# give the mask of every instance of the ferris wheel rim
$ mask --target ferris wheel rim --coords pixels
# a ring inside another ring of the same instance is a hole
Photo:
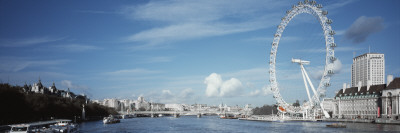
[[[299,2],[298,5],[293,5],[291,10],[287,10],[285,17],[283,17],[281,23],[280,23],[274,36],[274,39],[272,43],[270,58],[270,63],[269,61],[270,66],[269,70],[270,76],[270,85],[274,95],[273,97],[276,99],[279,108],[283,108],[285,112],[299,112],[304,111],[305,108],[310,108],[304,104],[300,107],[296,107],[292,106],[285,102],[285,101],[280,94],[277,80],[276,75],[276,59],[277,51],[282,34],[284,30],[291,20],[297,15],[305,13],[310,14],[317,18],[322,28],[324,33],[326,53],[325,62],[324,72],[317,89],[317,94],[313,95],[312,101],[315,101],[315,105],[309,105],[312,107],[320,105],[320,97],[325,96],[326,87],[330,85],[329,80],[330,82],[330,77],[333,73],[333,67],[334,69],[333,62],[337,59],[334,55],[334,48],[336,45],[334,42],[334,36],[333,38],[334,32],[330,25],[333,21],[326,17],[327,11],[320,10],[323,6],[319,4],[317,5],[315,1],[311,1],[305,0],[305,2]]]

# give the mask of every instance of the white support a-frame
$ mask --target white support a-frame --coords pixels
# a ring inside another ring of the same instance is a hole
[[[314,97],[318,96],[317,95],[317,93],[307,73],[303,65],[303,64],[306,65],[310,64],[310,61],[307,61],[299,59],[293,59],[292,57],[292,63],[297,63],[299,64],[301,69],[302,75],[304,82],[307,93],[311,107],[315,106],[314,105],[314,101],[312,99],[309,91],[309,87],[307,86],[310,86],[312,91],[313,91]],[[321,103],[320,105],[322,110],[326,118],[328,118],[330,117],[328,113],[323,109],[323,105]],[[317,101],[315,101],[319,103],[321,102]],[[315,114],[315,111],[314,112]]]

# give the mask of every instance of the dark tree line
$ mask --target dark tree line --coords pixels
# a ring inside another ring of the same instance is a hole
[[[269,115],[273,113],[276,114],[278,112],[277,107],[277,105],[265,105],[261,107],[257,107],[253,109],[253,114],[256,115]],[[296,106],[298,106],[296,107],[300,106],[300,104],[299,100],[295,100],[297,101],[291,105]]]
[[[271,115],[272,113],[276,114],[278,110],[277,111],[277,106],[275,105],[265,105],[261,107],[257,107],[253,109],[253,115]]]
[[[296,102],[292,104],[293,106],[298,107],[300,106],[300,104],[299,100],[296,100]]]
[[[21,123],[44,120],[48,120],[52,118],[64,118],[73,120],[75,116],[79,118],[82,114],[82,105],[85,104],[85,111],[87,117],[96,116],[106,116],[110,114],[118,114],[114,109],[103,106],[96,103],[86,103],[86,98],[82,97],[73,98],[68,98],[58,97],[53,95],[39,94],[27,94],[22,92],[22,87],[18,86],[11,86],[8,84],[0,84],[0,125],[10,124]]]

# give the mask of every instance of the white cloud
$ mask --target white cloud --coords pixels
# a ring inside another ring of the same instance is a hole
[[[146,58],[141,62],[143,63],[156,63],[171,62],[173,59],[173,57],[163,56],[157,56],[159,57],[154,57]]]
[[[17,72],[26,69],[26,68],[39,67],[43,68],[50,67],[62,64],[64,64],[69,61],[65,60],[33,60],[28,58],[12,57],[0,57],[0,61],[4,62],[8,62],[6,63],[1,63],[0,66],[0,71],[13,72]]]
[[[333,64],[334,66],[333,70],[335,74],[339,74],[341,72],[342,68],[342,64],[340,60],[338,59],[336,60],[335,60]],[[323,69],[319,69],[318,71],[313,73],[309,73],[312,78],[320,80],[322,77],[324,71]],[[322,68],[321,66],[320,68]]]
[[[335,33],[336,36],[341,35],[342,35],[347,31],[345,30],[336,30]]]
[[[194,95],[195,94],[193,89],[191,88],[187,88],[188,89],[184,89],[182,92],[181,90],[181,94],[180,97],[184,99],[189,99],[193,97]]]
[[[38,37],[22,39],[14,40],[3,40],[0,42],[0,46],[7,47],[22,47],[34,45],[38,44],[45,43],[53,42],[65,39],[65,37],[50,37],[47,36],[43,37]]]
[[[342,52],[355,51],[363,50],[363,48],[353,47],[338,47],[334,49],[336,50],[334,51],[338,52]]]
[[[325,6],[324,9],[330,11],[328,10],[332,10],[343,7],[347,5],[357,1],[358,0],[342,0],[335,3],[331,4]]]
[[[268,85],[266,85],[262,87],[260,91],[260,89],[255,90],[250,92],[249,96],[253,97],[254,96],[266,96],[273,93],[271,90],[270,86]]]
[[[219,96],[220,88],[222,84],[222,79],[220,75],[215,73],[213,73],[207,77],[206,78],[204,82],[206,84],[207,84],[206,92],[206,96],[210,97]]]
[[[273,41],[273,37],[272,35],[268,37],[255,37],[247,39],[245,40],[248,41],[256,41],[267,42],[271,42]],[[282,40],[284,40],[287,42],[285,43],[292,42],[296,42],[301,40],[303,38],[292,36],[284,36],[280,39]]]
[[[187,88],[187,89],[171,91],[172,90],[166,89],[162,90],[158,92],[157,91],[153,91],[145,95],[144,96],[144,97],[148,97],[152,102],[171,103],[181,103],[196,102],[194,101],[198,98],[195,95],[194,90],[190,88]]]
[[[186,22],[208,22],[223,19],[226,17],[236,18],[234,17],[254,17],[259,15],[252,15],[255,13],[263,13],[259,11],[275,9],[284,6],[288,5],[284,2],[271,0],[265,1],[266,0],[246,1],[246,2],[238,0],[222,1],[205,0],[199,1],[194,1],[174,0],[172,1],[152,1],[144,5],[136,6],[129,6],[124,8],[121,12],[130,18],[140,20],[148,20],[179,23]]]
[[[262,92],[264,93],[262,93],[264,96],[267,95],[274,93],[271,91],[271,87],[269,85],[265,85],[262,89]]]
[[[270,13],[266,14],[263,12],[289,5],[281,1],[246,1],[234,0],[229,2],[225,1],[183,1],[152,1],[144,5],[128,7],[124,8],[121,12],[129,18],[136,20],[154,21],[163,23],[164,26],[154,27],[132,35],[127,38],[128,41],[136,41],[148,43],[142,46],[134,47],[140,49],[144,49],[154,47],[162,43],[198,38],[223,35],[250,31],[270,27],[278,23],[281,16],[281,13]]]
[[[217,96],[224,97],[228,97],[239,96],[241,91],[242,91],[243,87],[242,82],[235,78],[232,78],[226,81],[223,81],[220,75],[216,73],[212,73],[207,77],[205,78],[204,83],[207,84],[206,92],[206,96],[209,97],[219,97]]]
[[[244,32],[268,27],[266,20],[257,20],[253,21],[238,23],[214,23],[210,24],[198,23],[189,23],[172,25],[165,27],[159,28],[155,28],[137,33],[127,38],[127,40],[131,41],[135,41],[148,42],[145,46],[136,47],[144,49],[146,48],[153,47],[161,43],[169,42],[174,41],[186,40],[205,37],[225,35],[228,34]]]
[[[225,96],[230,97],[239,95],[241,90],[243,89],[243,85],[242,84],[240,80],[239,82],[239,80],[235,78],[231,78],[230,80],[224,81],[222,85],[221,84],[220,96]]]
[[[226,73],[222,75],[224,75],[230,77],[236,77],[242,79],[240,80],[248,81],[263,80],[265,81],[268,76],[268,67],[260,67],[258,68],[254,68],[242,70],[240,70],[236,72]]]
[[[81,93],[85,93],[83,94],[91,96],[91,94],[87,91],[89,91],[89,87],[86,86],[73,84],[70,80],[62,80],[61,83],[62,86],[72,89],[79,91]]]
[[[169,99],[173,98],[173,95],[170,90],[162,90],[161,97],[161,99]]]
[[[62,80],[61,83],[62,85],[68,88],[75,89],[85,89],[85,90],[89,88],[85,86],[76,85],[72,84],[73,83],[69,80]]]
[[[279,23],[282,13],[275,11],[284,8],[290,8],[293,2],[287,1],[265,0],[246,1],[246,2],[240,0],[220,1],[210,0],[194,1],[175,0],[171,1],[151,1],[145,4],[137,6],[128,6],[122,9],[120,13],[133,20],[156,22],[160,25],[153,27],[134,34],[126,38],[127,41],[140,42],[144,42],[144,45],[141,45],[133,47],[134,50],[138,50],[160,48],[164,48],[165,46],[160,46],[161,43],[167,44],[171,42],[208,37],[225,35],[251,31],[272,27]],[[326,7],[330,9],[340,8],[353,2],[354,1],[341,1]]]
[[[46,70],[48,71],[25,71],[19,72],[21,71],[15,72],[0,72],[0,83],[8,82],[8,80],[10,84],[19,85],[24,85],[24,83],[30,84],[35,83],[36,83],[39,77],[41,78],[43,83],[46,84],[45,82],[48,82],[49,84],[45,85],[51,85],[50,82],[51,81],[57,79],[70,78],[73,76],[68,74],[58,72],[54,72],[50,71]]]
[[[53,47],[61,48],[61,49],[73,52],[80,52],[92,50],[95,50],[102,49],[96,46],[85,45],[79,44],[66,44],[64,45],[58,45]]]
[[[257,89],[258,90],[252,91],[251,91],[249,95],[252,96],[259,96],[261,93],[261,91]]]
[[[76,10],[76,12],[83,13],[98,14],[118,14],[118,12],[108,11],[93,10]]]
[[[146,74],[150,74],[161,73],[161,71],[152,70],[144,69],[137,68],[133,69],[127,69],[119,70],[111,72],[108,72],[105,74],[110,75],[135,75]]]
[[[363,48],[355,47],[342,46],[338,45],[340,46],[334,48],[334,51],[337,52],[342,52],[355,51],[364,50]],[[326,49],[322,48],[318,48],[320,49],[303,49],[295,50],[299,52],[310,53],[325,53],[326,51]]]

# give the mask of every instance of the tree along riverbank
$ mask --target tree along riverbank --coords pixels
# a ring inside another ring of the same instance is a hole
[[[278,112],[277,107],[276,105],[265,105],[261,107],[257,107],[253,109],[253,115],[271,115],[272,113],[276,114]]]
[[[0,125],[4,125],[29,122],[62,118],[74,120],[76,119],[79,120],[82,114],[82,105],[85,104],[85,112],[87,118],[91,118],[107,116],[111,114],[118,114],[114,109],[107,107],[94,103],[89,102],[86,104],[87,99],[83,98],[65,98],[52,95],[41,94],[37,93],[29,94],[23,92],[22,87],[18,86],[12,86],[8,84],[0,84]]]

